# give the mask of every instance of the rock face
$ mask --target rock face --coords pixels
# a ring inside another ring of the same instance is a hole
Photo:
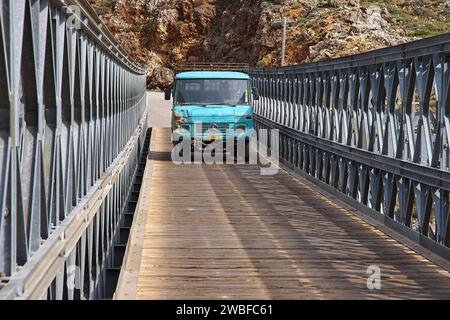
[[[203,59],[205,50],[204,42],[210,31],[216,15],[214,6],[203,0],[99,0],[90,0],[99,15],[119,41],[137,62],[148,65],[148,87],[152,89],[163,89],[171,85],[173,78],[173,67],[178,62],[188,60]]]
[[[102,19],[134,59],[143,64],[148,65],[148,87],[154,89],[162,89],[171,85],[174,64],[184,61],[243,62],[261,66],[280,65],[281,55],[282,21],[285,16],[288,20],[288,25],[286,49],[286,64],[294,64],[315,61],[348,55],[397,44],[415,39],[406,32],[397,18],[391,11],[395,12],[397,3],[406,1],[374,1],[344,0],[269,0],[125,0],[90,0]],[[440,1],[421,0],[422,5],[442,21],[450,17],[447,1]],[[431,10],[439,2],[439,10]]]
[[[166,67],[159,67],[152,70],[154,71],[150,74],[148,74],[148,78],[151,82],[149,83],[149,87],[150,87],[157,90],[162,90],[165,88],[170,87],[173,81],[174,73],[175,72],[171,69]]]
[[[220,0],[216,2],[216,18],[212,26],[211,31],[204,44],[205,50],[208,54],[211,61],[235,62],[253,62],[259,57],[260,39],[259,34],[262,10],[262,1],[256,0],[241,1],[225,0]]]

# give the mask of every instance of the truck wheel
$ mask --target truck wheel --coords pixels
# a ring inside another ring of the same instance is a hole
[[[181,143],[181,140],[177,141],[172,141],[172,150],[176,148],[177,146],[177,145]],[[183,151],[182,149],[179,153],[179,156],[182,157],[183,155]]]
[[[250,144],[248,140],[246,140],[245,143],[245,162],[248,163],[250,158]]]
[[[238,161],[244,159],[245,162],[248,163],[250,158],[249,146],[249,142],[247,139],[245,142],[244,155],[240,154],[239,155],[238,148],[236,143],[234,153],[236,161]]]

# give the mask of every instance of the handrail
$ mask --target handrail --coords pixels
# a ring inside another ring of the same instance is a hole
[[[80,8],[81,17],[77,16],[77,12],[73,10],[70,14],[76,17],[78,21],[80,21],[82,25],[87,32],[92,32],[97,36],[92,38],[107,51],[114,53],[118,60],[132,70],[141,74],[146,72],[146,65],[139,65],[130,59],[128,54],[118,42],[116,38],[112,34],[109,29],[99,17],[94,9],[87,0],[51,0],[65,7],[70,8],[71,5]]]

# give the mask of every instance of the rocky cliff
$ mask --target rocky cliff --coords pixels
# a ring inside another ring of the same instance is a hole
[[[177,62],[186,61],[248,62],[253,65],[265,66],[280,65],[283,20],[286,16],[288,22],[286,53],[286,63],[293,64],[314,61],[347,55],[401,43],[414,39],[450,31],[450,1],[428,0],[407,1],[347,0],[273,0],[267,1],[255,0],[89,0],[112,32],[137,61],[148,65],[149,88],[162,88],[169,85],[173,75],[172,69]]]

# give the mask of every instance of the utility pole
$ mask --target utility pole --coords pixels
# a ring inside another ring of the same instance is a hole
[[[283,28],[282,43],[281,62],[281,66],[285,66],[285,59],[286,41],[287,23],[287,19],[288,18],[284,17],[283,24]]]

